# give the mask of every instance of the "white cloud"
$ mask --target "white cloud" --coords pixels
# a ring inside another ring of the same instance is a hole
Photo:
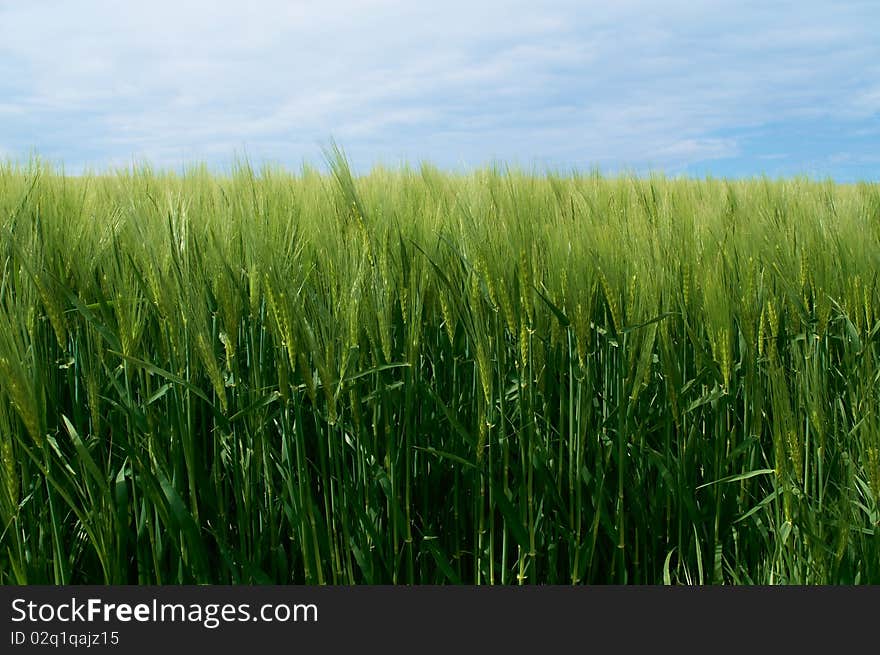
[[[731,132],[780,120],[869,118],[880,110],[880,48],[870,26],[880,24],[880,11],[871,3],[669,2],[659,6],[646,0],[575,2],[448,2],[443,5],[386,0],[210,2],[206,1],[133,3],[102,1],[16,3],[0,1],[0,72],[12,72],[0,86],[0,137],[20,150],[36,145],[67,161],[100,164],[144,156],[161,165],[202,158],[222,162],[245,147],[251,155],[295,163],[319,155],[317,144],[335,135],[357,161],[425,157],[443,164],[478,164],[494,158],[592,165],[678,168],[694,162],[734,156],[741,150]]]

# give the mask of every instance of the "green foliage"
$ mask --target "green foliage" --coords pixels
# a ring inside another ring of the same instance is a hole
[[[489,170],[454,176],[428,166],[354,176],[336,147],[328,152],[331,175],[240,167],[224,178],[197,167],[180,176],[146,170],[70,178],[38,164],[0,168],[0,584],[47,583],[566,583],[880,583],[880,191],[875,184],[845,186],[802,179],[735,181],[542,176]]]

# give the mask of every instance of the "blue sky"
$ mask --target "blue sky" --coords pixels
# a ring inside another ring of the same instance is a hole
[[[317,2],[156,0],[147,3],[98,1],[0,0],[0,156],[22,160],[34,152],[73,171],[148,162],[165,168],[200,161],[222,169],[240,155],[293,167],[322,161],[321,147],[334,137],[358,169],[426,160],[456,170],[501,161],[529,168],[581,169],[733,176],[804,174],[841,180],[880,179],[880,1],[801,2],[498,1],[438,2],[375,0]]]

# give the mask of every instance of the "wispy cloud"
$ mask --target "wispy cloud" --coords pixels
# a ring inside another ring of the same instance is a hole
[[[787,147],[798,125],[848,138],[819,138],[809,161],[823,161],[832,174],[843,141],[852,160],[867,161],[880,143],[875,127],[880,113],[880,46],[872,27],[880,24],[880,6],[872,2],[703,2],[624,0],[616,2],[481,2],[413,3],[391,0],[303,1],[259,0],[249,3],[156,0],[150,4],[101,1],[18,3],[0,1],[0,139],[14,155],[35,149],[72,166],[104,165],[145,158],[164,166],[199,159],[221,164],[243,149],[250,157],[292,164],[320,158],[320,143],[336,136],[358,165],[425,158],[446,166],[477,165],[492,159],[569,166],[696,171],[717,166],[733,174],[761,173],[767,152],[784,153],[777,168],[794,168],[805,153]],[[858,130],[870,135],[859,140],[847,137]],[[866,163],[859,174],[878,174]]]

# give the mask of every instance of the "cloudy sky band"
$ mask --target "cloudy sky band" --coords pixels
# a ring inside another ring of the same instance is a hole
[[[805,174],[847,181],[880,177],[880,2],[650,2],[643,0],[596,2],[454,1],[441,3],[360,0],[219,2],[154,0],[150,3],[36,0],[28,3],[0,0],[0,155],[21,159],[35,152],[72,170],[124,165],[141,159],[168,168],[199,160],[220,167],[245,151],[250,159],[293,166],[322,160],[320,148],[332,137],[342,144],[358,168],[426,159],[446,168],[464,169],[497,160],[528,166],[744,176]]]

